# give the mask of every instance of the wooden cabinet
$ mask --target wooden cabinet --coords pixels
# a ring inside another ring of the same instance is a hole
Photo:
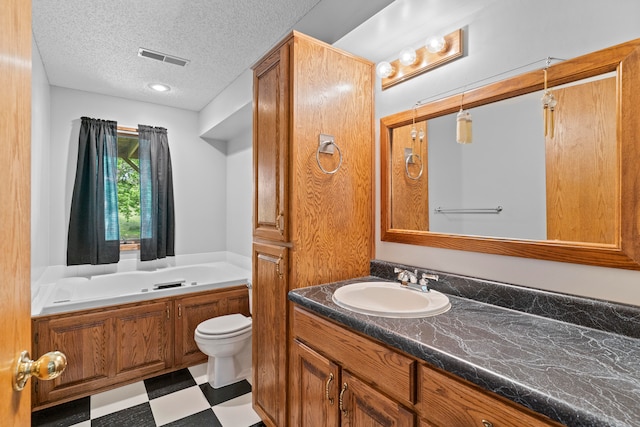
[[[337,328],[329,322],[319,317],[295,308],[293,326],[294,339],[291,350],[291,370],[290,389],[292,403],[290,425],[301,426],[367,426],[414,427],[415,413],[399,402],[411,405],[413,400],[412,377],[417,362],[386,347],[346,330]]]
[[[468,382],[423,364],[420,368],[420,393],[419,410],[425,417],[422,425],[439,427],[458,426],[510,427],[515,426],[544,427],[560,425],[545,417],[532,413],[516,404],[491,393],[482,390],[478,387]]]
[[[34,381],[34,406],[68,399],[69,397],[89,394],[96,390],[166,369],[172,362],[171,339],[170,302],[158,302],[110,311],[92,312],[84,312],[68,316],[49,316],[35,321],[33,329],[37,338],[34,346],[36,354],[43,353],[42,349],[54,349],[62,351],[66,355],[68,364],[64,374],[51,381]]]
[[[286,404],[287,336],[287,313],[286,294],[288,290],[287,281],[288,249],[277,245],[254,243],[253,248],[253,320],[252,326],[253,330],[253,380],[252,384],[254,405],[262,411],[261,417],[276,426],[286,426]]]
[[[561,426],[558,423],[466,381],[437,369],[425,363],[295,306],[292,325],[290,395],[291,400],[290,425],[301,426],[414,426],[418,417],[420,427],[508,427],[525,425],[535,427]]]
[[[285,43],[260,63],[254,70],[254,96],[255,102],[253,130],[254,130],[254,192],[255,196],[253,222],[254,220],[254,237],[268,239],[272,241],[284,242],[288,241],[288,215],[284,216],[288,209],[288,157],[289,113],[288,86],[289,44]]]
[[[254,158],[254,212],[253,221],[254,253],[253,276],[254,298],[253,349],[254,379],[253,390],[254,408],[268,426],[286,427],[288,406],[288,307],[286,295],[289,290],[369,274],[369,263],[373,256],[373,167],[374,155],[373,64],[294,31],[254,66],[253,154]],[[324,143],[332,137],[335,145]]]
[[[218,292],[178,298],[174,302],[175,336],[175,346],[174,367],[180,367],[191,366],[198,363],[207,362],[207,356],[199,350],[194,338],[195,330],[200,323],[210,318],[235,313],[240,313],[249,317],[248,292],[242,288]]]
[[[248,294],[246,286],[235,287],[161,299],[69,313],[41,316],[33,319],[33,354],[42,354],[53,349],[62,351],[66,355],[68,364],[64,374],[50,382],[33,379],[32,405],[35,410],[99,392],[124,384],[206,361],[206,356],[198,351],[193,335],[198,323],[211,317],[238,312],[248,315]]]
[[[170,302],[148,303],[142,306],[114,310],[113,318],[115,337],[115,352],[116,362],[114,377],[124,381],[146,375],[169,368],[172,363],[173,353],[172,348],[173,344],[171,322],[171,306]]]

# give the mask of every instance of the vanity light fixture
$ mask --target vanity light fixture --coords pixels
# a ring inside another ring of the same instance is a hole
[[[383,61],[379,63],[378,63],[376,67],[376,75],[381,78],[385,78],[389,77],[394,74],[395,70],[393,66],[388,62],[387,61]]]
[[[398,59],[391,62],[384,61],[379,63],[376,68],[376,74],[381,78],[383,90],[458,58],[463,55],[463,45],[462,28],[443,36],[434,36],[427,39],[424,46],[416,50],[412,48],[406,48],[401,51]]]
[[[152,83],[148,85],[148,87],[156,91],[161,92],[166,92],[171,90],[170,86],[158,83]]]
[[[427,38],[425,43],[425,47],[428,52],[434,54],[443,52],[447,48],[447,44],[446,39],[442,36],[432,36]]]
[[[404,66],[408,66],[412,65],[416,62],[417,56],[416,50],[412,48],[408,47],[400,51],[399,58],[399,62]]]

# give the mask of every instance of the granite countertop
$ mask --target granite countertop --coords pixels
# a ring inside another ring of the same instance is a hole
[[[463,378],[568,426],[640,426],[640,339],[595,329],[448,294],[452,307],[448,312],[432,317],[416,319],[397,319],[359,314],[338,306],[331,300],[334,290],[347,284],[362,280],[381,281],[379,277],[370,276],[361,278],[295,290],[289,293],[289,299],[297,304]]]

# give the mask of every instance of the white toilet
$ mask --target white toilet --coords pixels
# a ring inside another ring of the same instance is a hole
[[[195,340],[200,350],[209,357],[207,369],[208,383],[215,388],[220,388],[251,376],[252,350],[252,319],[241,314],[230,314],[209,319],[199,324],[194,332]],[[251,312],[252,306],[251,287],[249,285],[249,306]]]

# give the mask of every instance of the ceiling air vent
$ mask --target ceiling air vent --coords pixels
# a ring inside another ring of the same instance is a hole
[[[144,48],[139,48],[138,52],[138,56],[152,59],[181,66],[185,66],[191,61],[166,54],[160,52],[154,51]]]

